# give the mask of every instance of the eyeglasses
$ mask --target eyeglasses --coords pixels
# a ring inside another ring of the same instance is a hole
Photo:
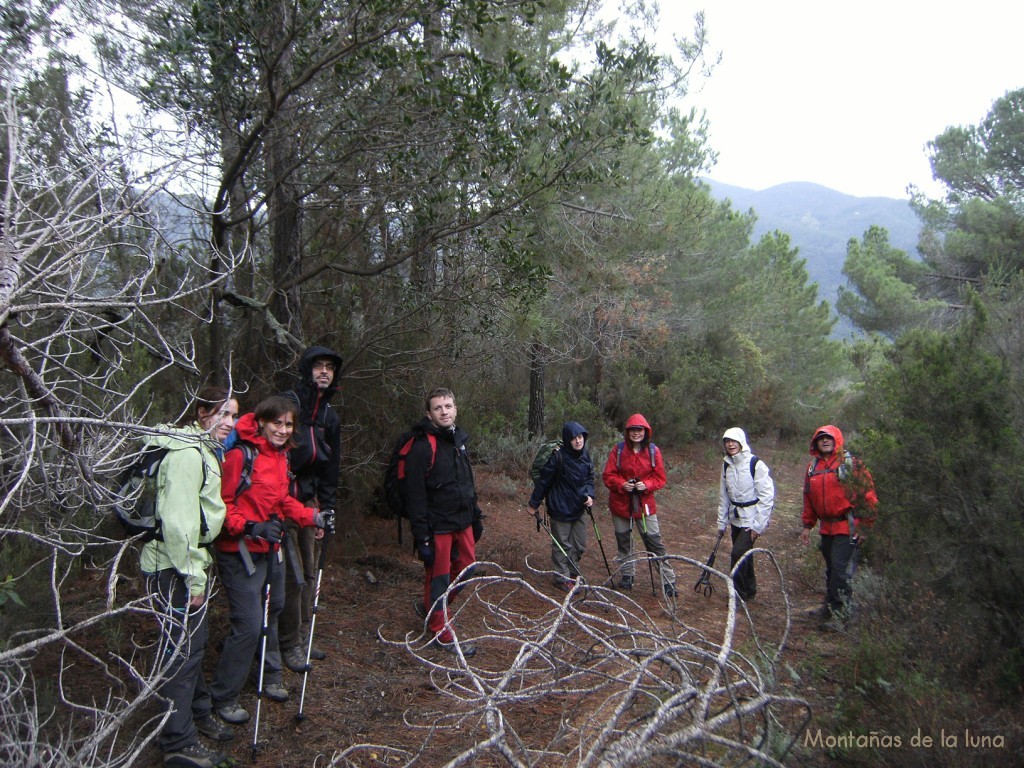
[[[327,371],[334,372],[336,368],[334,364],[330,362],[314,362],[312,367],[314,371],[322,369]]]

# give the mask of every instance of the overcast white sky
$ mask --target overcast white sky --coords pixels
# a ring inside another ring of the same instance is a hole
[[[683,107],[705,108],[711,125],[711,143],[720,160],[709,176],[716,181],[757,190],[790,181],[810,181],[853,195],[905,198],[911,182],[934,197],[941,190],[932,180],[924,145],[952,125],[976,125],[984,118],[995,99],[1024,85],[1024,4],[1018,0],[930,0],[861,0],[843,3],[812,0],[662,0],[663,29],[690,36],[694,14],[703,8],[712,49],[722,51],[722,61],[700,91],[691,93]]]

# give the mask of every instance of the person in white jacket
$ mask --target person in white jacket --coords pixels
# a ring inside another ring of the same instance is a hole
[[[768,466],[750,451],[744,430],[735,427],[726,430],[723,436],[724,460],[720,491],[718,530],[723,533],[731,524],[731,568],[735,569],[733,581],[738,596],[745,601],[753,600],[757,589],[752,556],[748,557],[737,570],[736,565],[755,545],[756,540],[768,527],[774,504],[774,485]]]

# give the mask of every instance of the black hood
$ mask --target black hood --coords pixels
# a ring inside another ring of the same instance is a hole
[[[328,401],[339,388],[339,380],[343,360],[341,356],[332,350],[322,346],[311,346],[303,352],[298,365],[298,370],[300,379],[297,390],[300,397],[300,406],[305,407],[312,398],[314,402],[319,391],[312,383],[312,370],[314,360],[320,358],[329,358],[335,363],[335,374],[331,384],[323,393],[323,398]]]

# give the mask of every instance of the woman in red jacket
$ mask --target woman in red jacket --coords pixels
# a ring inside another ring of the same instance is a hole
[[[619,565],[621,577],[618,585],[621,590],[631,590],[634,581],[635,561],[632,555],[632,530],[635,524],[648,551],[657,558],[664,558],[666,551],[661,539],[654,493],[666,485],[666,475],[661,451],[651,442],[652,429],[642,414],[634,414],[626,421],[625,432],[626,440],[613,447],[608,457],[602,476],[603,482],[609,490],[609,507],[612,514],[617,546],[616,560]],[[666,560],[657,560],[665,595],[671,597],[676,595],[675,574]]]
[[[230,633],[225,642],[210,689],[215,712],[226,722],[236,724],[247,722],[250,714],[238,704],[238,696],[249,672],[259,644],[263,620],[264,587],[270,590],[266,653],[264,663],[263,692],[274,701],[287,701],[289,691],[283,686],[281,656],[278,644],[277,617],[283,608],[285,596],[285,575],[279,545],[283,536],[283,521],[286,517],[300,526],[333,527],[333,516],[306,507],[289,494],[288,450],[296,418],[296,404],[289,398],[274,396],[261,401],[254,411],[241,417],[236,426],[238,441],[225,455],[222,474],[222,494],[227,510],[224,526],[216,542],[218,569],[230,607]],[[250,473],[247,482],[241,482],[244,470]],[[247,449],[251,458],[251,466],[247,467]]]
[[[808,545],[810,532],[820,521],[820,549],[826,565],[826,602],[820,613],[824,622],[834,619],[841,621],[848,616],[852,588],[851,584],[858,558],[858,545],[865,529],[873,525],[873,514],[878,502],[871,475],[862,462],[845,451],[843,435],[838,427],[826,424],[815,431],[810,447],[812,459],[807,468],[804,487],[801,542]]]

